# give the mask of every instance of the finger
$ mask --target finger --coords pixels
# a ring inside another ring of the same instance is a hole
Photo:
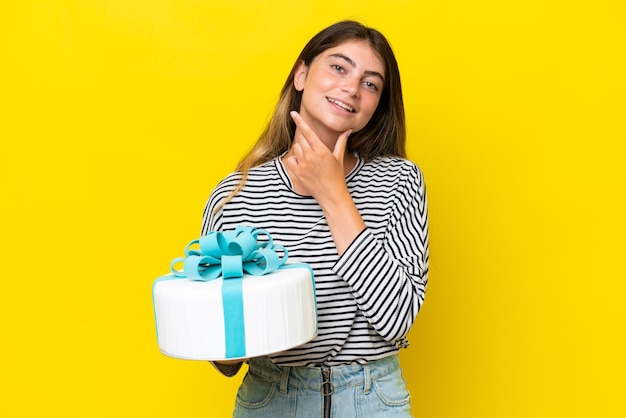
[[[297,128],[296,132],[294,136],[294,145],[299,145],[302,149],[303,151],[308,150],[312,147],[305,135]]]
[[[298,127],[304,127],[307,125],[297,111],[293,110],[295,111],[290,111],[290,115]]]
[[[317,139],[317,136],[313,130],[304,120],[297,111],[290,111],[290,115],[294,121],[298,130],[299,130],[303,140],[307,142],[314,141]]]
[[[302,147],[301,143],[294,143],[292,147],[293,153],[293,157],[296,161],[297,164],[298,159],[302,159],[304,155],[304,151]]]
[[[337,141],[333,150],[333,155],[338,161],[343,162],[343,159],[347,146],[348,139],[352,132],[351,129],[340,135]]]
[[[297,168],[298,162],[297,157],[295,156],[290,156],[286,158],[285,158],[284,162],[285,166],[291,168],[291,170],[295,170]]]

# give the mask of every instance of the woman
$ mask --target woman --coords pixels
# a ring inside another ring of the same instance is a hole
[[[236,172],[225,178],[211,194],[204,213],[202,235],[214,230],[227,230],[246,224],[267,230],[275,240],[288,249],[290,260],[308,263],[314,269],[318,312],[318,335],[309,343],[272,356],[248,359],[249,369],[238,392],[234,416],[276,417],[327,416],[410,416],[409,396],[399,365],[397,350],[407,345],[406,337],[423,302],[428,277],[428,236],[425,186],[421,172],[415,164],[405,159],[405,121],[399,70],[391,47],[380,32],[353,21],[343,21],[324,29],[309,41],[296,61],[283,88],[273,116],[254,147],[241,161]],[[231,376],[239,370],[241,361],[215,364],[222,373]]]

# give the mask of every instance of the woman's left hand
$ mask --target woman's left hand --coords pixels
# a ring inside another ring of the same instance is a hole
[[[355,237],[366,227],[350,194],[346,185],[344,161],[348,138],[352,131],[349,130],[340,134],[332,150],[323,142],[297,112],[290,112],[297,127],[292,148],[284,163],[291,176],[295,189],[304,188],[306,193],[314,197],[321,207],[325,216],[339,255],[343,254]]]
[[[317,135],[296,111],[292,111],[291,115],[297,127],[292,147],[292,153],[284,162],[301,186],[323,206],[325,199],[335,194],[339,188],[346,188],[345,182],[344,159],[348,138],[352,131],[348,130],[339,135],[332,151],[321,141]]]

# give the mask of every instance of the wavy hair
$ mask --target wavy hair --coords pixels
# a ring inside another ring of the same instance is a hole
[[[350,135],[347,147],[349,151],[358,153],[361,158],[367,161],[379,156],[394,156],[405,157],[406,132],[404,106],[398,65],[392,49],[386,38],[377,30],[355,21],[347,20],[332,25],[317,33],[305,46],[296,60],[281,91],[280,97],[270,120],[253,147],[241,160],[235,169],[243,174],[238,185],[216,210],[220,208],[242,189],[245,183],[250,169],[274,159],[290,149],[297,127],[288,112],[300,109],[302,93],[294,87],[294,78],[300,63],[304,63],[308,67],[318,55],[347,41],[356,40],[366,41],[378,54],[385,64],[385,79],[379,103],[368,124],[361,130]]]

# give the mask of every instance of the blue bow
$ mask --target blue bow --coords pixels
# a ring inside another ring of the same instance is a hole
[[[224,279],[239,278],[243,277],[244,271],[249,274],[258,276],[267,274],[279,268],[287,261],[288,253],[283,246],[273,244],[273,240],[267,231],[247,226],[238,226],[235,230],[223,232],[212,231],[199,239],[191,241],[185,249],[186,258],[175,258],[170,265],[173,274],[178,277],[201,281],[208,281],[223,277]],[[269,240],[262,242],[257,242],[259,234],[266,236]],[[175,270],[175,265],[183,261],[183,271]],[[277,254],[276,250],[284,252],[282,258]]]

